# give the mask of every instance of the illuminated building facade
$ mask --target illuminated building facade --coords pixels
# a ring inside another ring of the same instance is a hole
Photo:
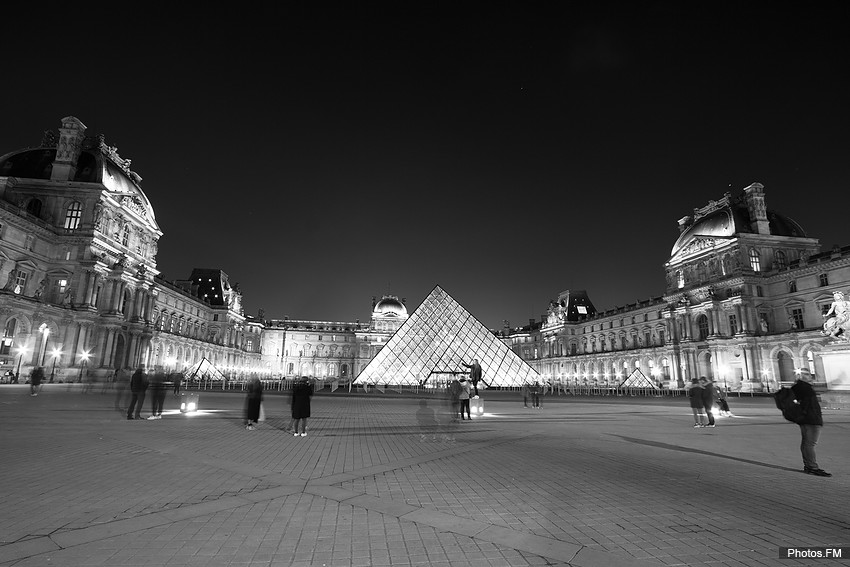
[[[141,177],[130,169],[130,161],[120,157],[116,148],[107,145],[103,136],[88,136],[84,124],[74,117],[66,117],[58,132],[46,131],[40,145],[0,156],[0,330],[0,369],[19,373],[22,381],[33,367],[41,364],[55,381],[108,378],[118,369],[131,369],[139,365],[187,366],[205,356],[220,367],[244,367],[259,363],[260,327],[245,321],[239,290],[230,286],[228,275],[216,270],[198,271],[186,282],[169,283],[161,279],[156,267],[157,243],[162,234],[149,201],[141,187]]]
[[[734,391],[774,390],[780,382],[794,382],[796,369],[809,368],[821,382],[825,379],[822,356],[829,345],[821,330],[835,291],[846,291],[850,283],[850,246],[821,253],[820,244],[791,219],[766,207],[764,187],[756,182],[734,196],[730,192],[678,221],[680,234],[665,265],[667,286],[663,295],[640,302],[603,311],[588,310],[587,316],[579,315],[569,292],[563,292],[539,322],[501,332],[504,340],[550,382],[589,387],[618,385],[636,369],[666,388],[680,387],[694,377],[706,376]]]

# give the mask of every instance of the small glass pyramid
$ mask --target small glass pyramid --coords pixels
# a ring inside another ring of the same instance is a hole
[[[463,365],[477,359],[482,368],[482,379],[489,386],[519,386],[526,382],[533,382],[539,379],[539,374],[494,335],[438,285],[430,293],[354,380],[362,384],[426,385],[437,387],[469,371]]]

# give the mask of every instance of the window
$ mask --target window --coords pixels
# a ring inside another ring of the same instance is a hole
[[[251,339],[247,339],[246,342],[246,350],[249,352],[253,352],[253,340]]]
[[[14,292],[17,294],[21,294],[25,289],[28,277],[28,273],[18,270],[15,276],[15,283]]]
[[[804,329],[803,312],[802,308],[793,308],[790,312],[789,324],[791,322],[791,329]]]
[[[16,332],[17,320],[13,318],[8,320],[4,330],[2,341],[0,341],[0,355],[9,355],[14,344],[14,339]]]
[[[652,341],[651,332],[649,331],[645,331],[645,346],[652,346]]]
[[[218,314],[214,314],[213,317],[213,321],[217,321],[219,320],[219,316]]]
[[[698,324],[699,336],[699,340],[703,341],[706,340],[709,334],[709,325],[708,318],[704,315],[700,315],[697,320]]]
[[[825,273],[823,273],[819,275],[819,284],[822,288],[829,285],[828,275]]]
[[[763,297],[763,290],[762,286],[756,286],[756,295],[759,297]]]
[[[755,272],[761,272],[760,263],[760,257],[759,252],[755,249],[751,249],[749,253],[750,265],[751,269]]]
[[[791,280],[788,285],[789,289],[789,293],[796,293],[797,291],[797,285],[795,280]]]
[[[733,335],[738,334],[737,317],[735,314],[730,314],[728,318],[729,324],[730,334]]]
[[[64,228],[68,230],[74,230],[78,229],[81,221],[82,209],[82,203],[75,201],[70,204],[67,209],[64,224]]]
[[[775,253],[775,265],[777,269],[783,269],[787,267],[787,258],[784,252],[780,250]]]
[[[122,245],[126,247],[130,246],[129,245],[130,237],[130,229],[129,225],[125,225],[123,228],[122,235]]]
[[[39,218],[41,213],[42,207],[42,202],[38,199],[32,199],[27,203],[26,210],[27,212]]]
[[[658,331],[659,343],[659,345],[664,345],[665,343],[665,330],[662,329]]]
[[[54,285],[54,300],[58,302],[62,299],[67,289],[68,279],[56,279]]]
[[[684,271],[679,271],[676,273],[677,279],[677,287],[680,289],[685,287]]]

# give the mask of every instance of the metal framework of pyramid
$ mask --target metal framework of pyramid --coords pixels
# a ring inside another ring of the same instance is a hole
[[[482,368],[483,380],[491,386],[517,386],[540,379],[538,373],[492,333],[438,285],[437,285],[357,377],[354,381],[364,384],[389,384],[412,385],[445,381],[450,376],[469,372],[461,363],[472,364],[473,359],[477,359]]]
[[[657,384],[645,376],[639,369],[635,369],[620,385],[621,388],[658,389]]]

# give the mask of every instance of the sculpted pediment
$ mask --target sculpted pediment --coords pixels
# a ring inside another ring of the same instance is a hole
[[[680,260],[697,255],[707,250],[714,249],[728,242],[729,239],[712,236],[702,236],[696,235],[685,245],[681,248],[671,260]]]

